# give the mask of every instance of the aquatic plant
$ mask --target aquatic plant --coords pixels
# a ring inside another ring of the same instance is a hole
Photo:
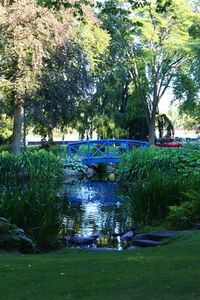
[[[172,172],[179,173],[186,177],[191,174],[196,175],[200,175],[200,147],[174,148],[154,148],[156,147],[148,149],[136,149],[128,153],[124,153],[121,158],[118,168],[118,176],[119,180],[123,181],[131,182],[138,178],[145,178],[149,177],[152,171],[162,172],[163,173],[168,172]]]
[[[134,223],[145,225],[154,223],[155,222],[161,222],[166,219],[169,212],[169,206],[179,205],[187,199],[186,192],[190,189],[195,189],[198,184],[198,178],[191,176],[187,178],[183,176],[176,174],[165,174],[154,172],[152,172],[150,177],[144,180],[140,178],[136,181],[128,185],[121,195],[128,214],[131,218]]]
[[[23,183],[18,182],[0,187],[0,215],[19,227],[24,229],[25,233],[33,237],[36,241],[40,248],[51,248],[57,239],[62,218],[63,195],[59,193],[59,186],[58,182],[43,182],[35,180]]]
[[[28,178],[35,177],[57,177],[61,175],[60,168],[61,170],[61,163],[60,158],[56,157],[52,152],[47,152],[44,150],[37,151],[30,151],[20,153],[16,155],[8,152],[4,152],[0,153],[0,180],[1,182],[5,180],[17,177],[30,177]]]

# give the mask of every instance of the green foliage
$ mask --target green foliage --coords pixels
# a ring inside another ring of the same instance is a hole
[[[1,136],[5,139],[6,139],[10,138],[12,134],[13,124],[12,125],[13,121],[13,120],[4,114],[2,116],[0,113],[0,128]],[[4,108],[4,113],[6,110],[6,108]],[[7,112],[8,114],[8,109]],[[1,86],[0,88],[1,90]]]
[[[47,152],[44,150],[37,151],[33,151],[23,152],[16,155],[8,152],[4,152],[0,153],[0,181],[4,180],[18,177],[47,177],[51,178],[52,177],[57,178],[55,177],[61,176],[60,170],[61,166],[61,162],[59,158],[58,158],[51,152]]]
[[[8,185],[0,186],[0,215],[10,220],[11,223],[17,224],[17,226],[24,229],[26,233],[36,240],[37,243],[40,248],[49,248],[57,238],[62,218],[60,215],[64,197],[58,193],[59,184],[55,182],[46,182],[32,181],[30,182],[22,183],[18,182]]]
[[[180,174],[181,174],[186,177],[190,175],[194,175],[199,176],[200,174],[200,149],[197,144],[197,146],[189,146],[185,148],[178,150],[174,152],[174,155],[172,155],[172,164],[173,164],[176,171],[177,172]]]
[[[125,205],[128,213],[131,217],[132,221],[138,224],[146,225],[151,224],[156,222],[160,223],[167,217],[169,210],[168,206],[177,205],[186,198],[183,192],[185,192],[190,188],[195,188],[195,186],[198,182],[197,178],[183,178],[182,176],[173,174],[165,174],[154,172],[152,172],[149,177],[145,180],[140,179],[131,185],[130,185],[128,190],[123,197]]]
[[[126,154],[125,152],[121,157],[120,162],[118,166],[118,178],[123,181],[132,182],[138,178],[142,178],[146,179],[151,173],[154,170],[158,172],[165,172],[172,168],[173,166],[171,159],[170,151],[161,151],[164,149],[152,148],[149,149],[143,148],[141,149],[135,149]]]
[[[57,10],[60,10],[63,6],[65,9],[69,9],[71,10],[71,14],[75,17],[77,17],[78,20],[83,22],[84,24],[85,22],[83,6],[85,5],[88,6],[93,6],[92,2],[91,2],[87,0],[81,0],[72,2],[70,1],[62,1],[58,0],[54,1],[48,0],[37,0],[37,4],[40,6],[42,6],[48,8],[48,9],[53,8]]]
[[[127,154],[122,154],[120,162],[118,168],[118,177],[124,181],[131,182],[138,178],[148,178],[152,171],[154,171],[166,173],[171,172],[178,173],[186,177],[191,174],[196,175],[200,175],[200,148],[197,146],[188,146],[181,148],[173,148],[161,149],[156,147],[148,149],[136,149],[132,151]]]
[[[174,127],[172,123],[168,117],[164,114],[162,114],[157,116],[156,121],[159,133],[159,138],[163,137],[164,131],[165,130],[167,131],[167,135],[172,136],[174,136]]]
[[[10,224],[4,217],[2,222],[2,218],[0,218],[0,249],[10,251],[16,250],[21,252],[22,253],[34,253],[36,249],[35,245],[31,239],[27,236],[24,233],[23,229],[19,228],[14,224]]]
[[[191,38],[188,32],[189,27],[192,25],[192,21],[198,19],[198,14],[193,13],[191,8],[185,0],[160,1],[142,1],[141,5],[133,5],[132,9],[138,8],[133,12],[130,4],[129,9],[124,6],[124,1],[106,1],[102,13],[103,26],[108,30],[112,37],[109,49],[111,58],[108,66],[112,65],[114,73],[109,72],[109,66],[106,74],[103,78],[106,82],[108,86],[102,84],[102,98],[100,94],[100,99],[104,101],[105,94],[109,102],[109,105],[117,99],[118,103],[113,111],[117,109],[126,113],[130,119],[134,113],[134,118],[144,116],[149,128],[149,142],[153,145],[155,120],[158,108],[158,104],[168,88],[170,84],[176,84],[175,79],[178,75],[178,71],[181,65],[186,65],[186,61],[191,64],[194,58],[194,53],[191,49]],[[112,99],[106,91],[111,91],[118,96]],[[111,84],[110,77],[114,79]],[[186,87],[182,86],[183,90]],[[119,106],[122,102],[122,107]]]
[[[86,166],[82,164],[82,159],[78,157],[69,158],[69,157],[66,159],[62,159],[62,164],[63,168],[68,169],[79,171],[85,173],[87,172],[87,170]]]
[[[170,209],[169,214],[167,218],[167,221],[170,227],[177,229],[186,229],[191,227],[191,223],[194,222],[200,222],[200,195],[199,186],[195,186],[197,187],[195,188],[199,190],[190,190],[184,193],[186,197],[186,201],[183,202],[179,205],[170,206],[169,209]]]
[[[191,221],[198,217],[199,213],[199,197],[200,154],[200,148],[197,146],[178,149],[164,149],[150,148],[149,150],[143,149],[137,149],[127,154],[122,155],[118,171],[118,176],[121,182],[126,187],[122,191],[122,196],[128,213],[131,217],[133,222],[140,223],[147,225],[157,222],[164,221],[170,212],[168,219],[170,225],[177,227],[186,227],[190,225]],[[191,194],[187,191],[193,191]],[[190,201],[186,201],[189,197]]]

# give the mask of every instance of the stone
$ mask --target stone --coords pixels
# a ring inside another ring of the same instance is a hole
[[[136,235],[136,232],[133,230],[130,231],[122,235],[121,238],[122,240],[129,241]]]
[[[133,250],[140,249],[142,247],[136,246],[130,246],[132,247],[128,247],[127,250]]]
[[[84,172],[79,171],[70,169],[62,169],[64,175],[67,176],[80,176],[84,175]]]
[[[197,229],[200,229],[200,223],[191,223],[191,225]]]
[[[121,251],[119,249],[113,248],[100,248],[90,247],[86,249],[91,250],[102,251],[100,250],[109,251]]]
[[[98,233],[95,233],[89,236],[90,237],[91,237],[95,239],[103,237],[104,236]]]
[[[111,234],[112,237],[116,237],[124,235],[121,233],[115,233],[115,232]]]
[[[8,220],[6,218],[0,217],[0,222],[8,222]]]
[[[21,234],[24,234],[24,230],[21,228],[17,228],[13,230],[13,232]]]
[[[87,177],[89,178],[93,177],[96,173],[96,171],[94,167],[89,167],[87,170]]]
[[[96,240],[96,238],[92,237],[83,237],[76,236],[72,237],[72,238],[68,240],[68,242],[76,245],[86,245],[93,244]]]
[[[150,233],[138,234],[134,237],[137,239],[148,240],[159,241],[163,239],[166,239],[175,237],[178,235],[175,233],[166,232],[162,232],[160,233]]]
[[[134,245],[143,247],[156,246],[160,246],[161,244],[161,242],[160,241],[144,240],[134,240]]]

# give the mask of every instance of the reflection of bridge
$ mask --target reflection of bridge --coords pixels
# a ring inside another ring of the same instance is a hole
[[[68,146],[68,156],[71,157],[76,154],[82,158],[82,163],[90,165],[93,163],[102,163],[119,162],[121,154],[129,151],[139,147],[149,147],[148,142],[133,140],[124,140],[120,139],[118,140],[106,139],[101,140],[91,140],[69,143]]]

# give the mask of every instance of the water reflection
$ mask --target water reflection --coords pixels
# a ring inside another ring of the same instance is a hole
[[[118,190],[119,188],[116,182],[107,181],[103,182],[97,181],[87,181],[74,185],[66,185],[67,203],[67,207],[64,221],[66,228],[66,233],[70,235],[88,236],[94,233],[101,233],[104,237],[98,240],[97,245],[99,247],[109,247],[121,249],[122,247],[120,238],[110,236],[114,232],[125,232],[130,225],[130,222],[118,196]]]

